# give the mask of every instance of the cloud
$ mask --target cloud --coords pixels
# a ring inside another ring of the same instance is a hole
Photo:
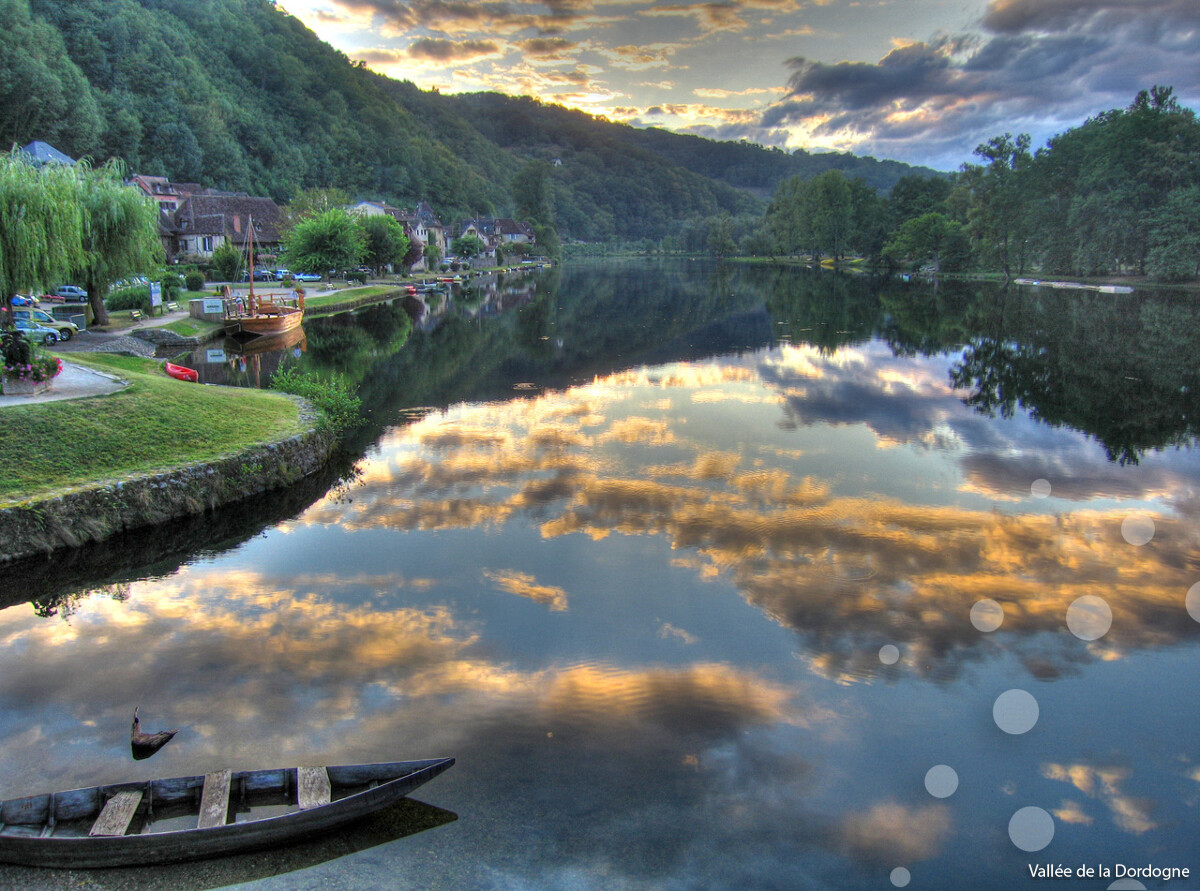
[[[475,40],[455,41],[433,38],[421,38],[410,44],[406,52],[413,59],[440,63],[463,62],[471,62],[486,58],[496,58],[505,55],[505,50],[492,40]]]
[[[578,42],[559,37],[538,37],[519,41],[516,45],[521,52],[538,63],[575,61],[574,55],[582,45]]]
[[[678,43],[659,42],[640,45],[629,44],[599,49],[600,54],[608,58],[614,67],[630,70],[643,70],[654,68],[666,67],[672,64],[672,58],[685,44]]]
[[[845,147],[908,160],[932,160],[944,168],[969,160],[974,147],[1000,132],[1030,131],[1038,143],[1106,107],[1125,107],[1137,92],[1155,83],[1172,84],[1186,101],[1200,97],[1200,69],[1192,63],[1200,51],[1200,5],[1184,0],[992,0],[976,33],[940,36],[899,46],[875,63],[845,61],[830,63],[799,56],[789,60],[789,95],[766,111],[759,125],[768,129],[789,127],[795,142]]]
[[[588,14],[592,7],[590,0],[551,0],[545,3],[469,2],[457,0],[335,0],[336,5],[358,16],[366,17],[377,22],[380,30],[398,36],[407,36],[417,29],[454,36],[468,34],[495,36],[512,34],[533,29],[543,35],[552,35],[568,30],[601,25],[604,21]]]
[[[566,591],[559,587],[539,584],[534,576],[514,570],[503,570],[495,571],[485,570],[483,574],[485,578],[492,582],[502,591],[549,605],[550,611],[566,611],[568,607],[568,599]]]

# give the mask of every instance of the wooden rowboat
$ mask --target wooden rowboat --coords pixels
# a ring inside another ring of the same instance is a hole
[[[205,775],[116,784],[0,801],[0,861],[34,866],[68,868],[127,866],[190,860],[273,846],[312,836],[390,805],[455,764],[453,758],[322,767],[306,767],[234,772],[228,769]]]

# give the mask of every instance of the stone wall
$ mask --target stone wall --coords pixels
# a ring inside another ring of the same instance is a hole
[[[241,453],[211,461],[188,465],[166,472],[133,476],[51,498],[0,509],[0,562],[102,540],[119,532],[203,512],[274,489],[286,486],[320,469],[328,460],[336,445],[336,437],[314,427],[306,432],[249,448]],[[311,422],[316,418],[310,407],[303,416]]]

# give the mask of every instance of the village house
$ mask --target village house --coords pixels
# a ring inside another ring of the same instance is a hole
[[[404,225],[406,235],[418,242],[423,250],[424,246],[434,244],[443,257],[447,251],[447,243],[445,228],[428,202],[421,200],[415,210],[395,207],[382,202],[362,201],[347,208],[349,212],[364,215],[373,215],[388,214]],[[423,258],[411,267],[417,272],[425,269],[425,262]]]
[[[246,251],[252,224],[255,254],[278,254],[281,242],[280,227],[282,214],[278,205],[271,198],[229,194],[195,194],[184,199],[176,210],[159,218],[169,259],[183,257],[209,259],[222,244],[229,243],[240,251]]]
[[[460,237],[475,236],[484,244],[486,253],[494,253],[496,248],[517,245],[533,245],[537,242],[531,223],[505,218],[481,218],[463,221],[457,228]]]

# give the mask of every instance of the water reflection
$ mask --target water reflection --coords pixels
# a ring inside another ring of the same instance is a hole
[[[428,887],[883,888],[898,867],[923,888],[1020,888],[1032,857],[1196,867],[1193,816],[1200,760],[1190,702],[1200,691],[1197,632],[1184,600],[1200,573],[1188,358],[1145,356],[1154,332],[1184,309],[1158,297],[1096,310],[1102,322],[1033,296],[909,289],[829,276],[641,268],[552,274],[504,314],[449,315],[396,346],[404,322],[392,310],[357,328],[351,318],[311,329],[305,361],[371,356],[356,373],[374,420],[349,489],[300,501],[188,560],[173,545],[143,572],[134,559],[92,579],[110,586],[79,597],[80,575],[39,607],[0,610],[0,744],[7,757],[0,795],[125,779],[128,708],[137,702],[181,735],[154,759],[161,775],[276,764],[456,755],[459,767],[426,790],[428,800],[462,815],[453,825],[289,878],[286,887],[398,885]],[[1087,403],[1117,373],[1150,381],[1153,404],[1116,420]],[[1024,806],[1051,813],[1056,832],[1043,856],[1018,849],[1006,827]],[[1141,349],[1084,364],[1104,325],[1135,307]],[[995,701],[1015,688],[1038,706],[1036,722],[1011,734],[992,718]],[[1076,623],[1082,598],[1101,598],[1112,618],[1102,635]],[[958,785],[936,796],[926,777],[935,765],[954,770]],[[984,343],[1031,345],[986,363]],[[1027,384],[1050,373],[1058,391]]]

